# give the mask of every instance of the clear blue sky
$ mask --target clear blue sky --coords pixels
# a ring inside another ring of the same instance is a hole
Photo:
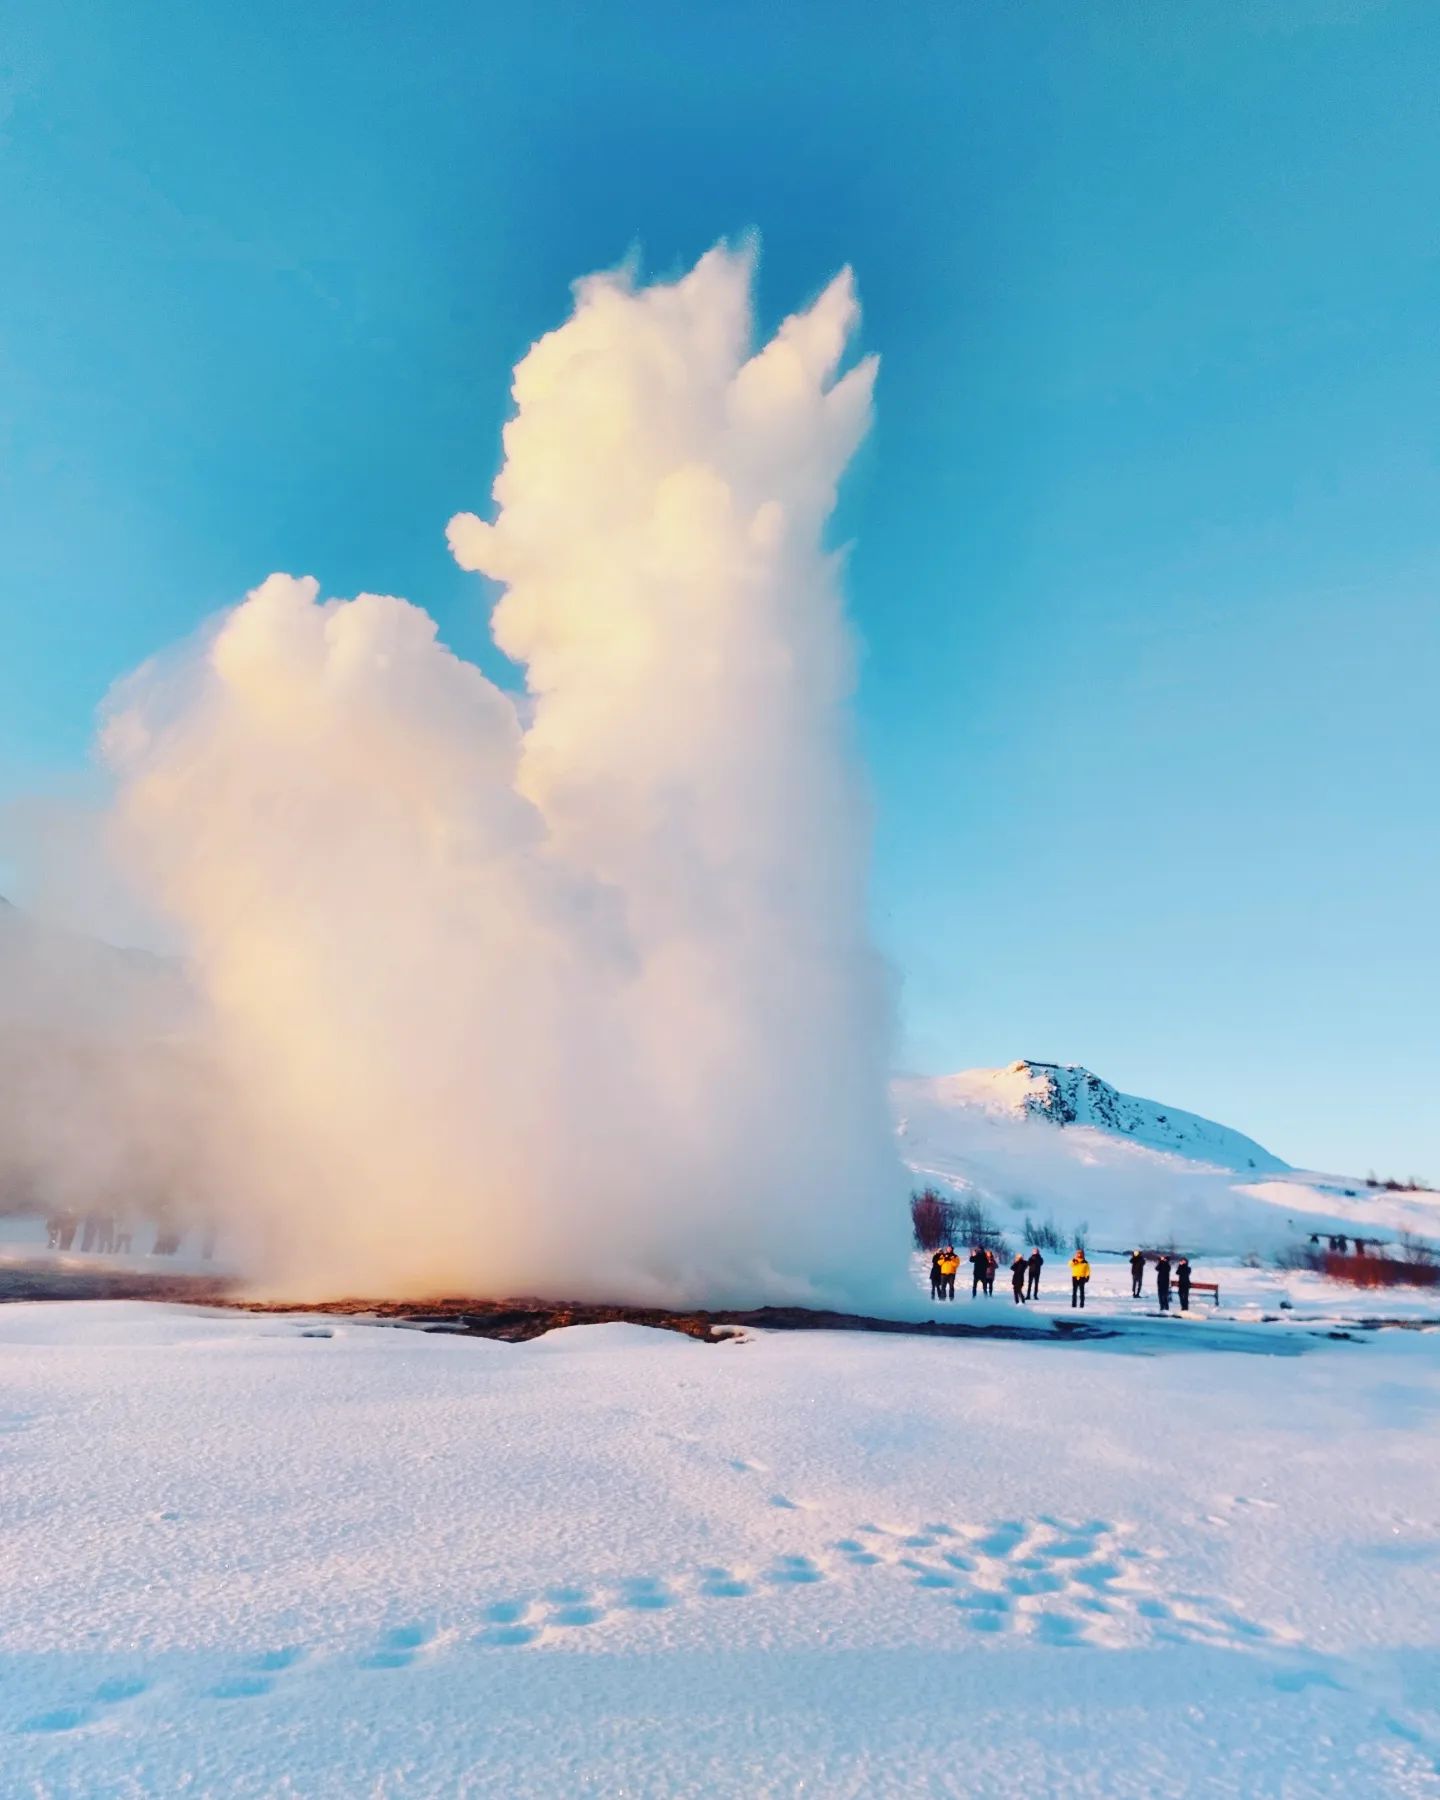
[[[876,927],[904,977],[905,1064],[930,1070],[1027,1056],[1084,1062],[1122,1086],[1222,1118],[1302,1162],[1440,1177],[1440,436],[1439,432],[1440,5],[1423,0],[1099,0],[869,4],[372,4],[367,0],[9,0],[0,41],[0,793],[77,769],[108,681],[276,567],[411,596],[435,612],[450,643],[497,672],[473,585],[448,560],[442,524],[489,491],[512,363],[565,310],[569,278],[640,247],[649,273],[676,272],[722,234],[761,230],[761,310],[771,322],[850,260],[882,363],[878,426],[845,495],[853,606],[866,647],[859,711],[879,809]]]

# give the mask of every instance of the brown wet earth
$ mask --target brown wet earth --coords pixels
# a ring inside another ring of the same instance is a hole
[[[1018,1326],[940,1321],[907,1322],[798,1307],[680,1311],[615,1304],[546,1301],[536,1298],[489,1300],[468,1296],[428,1297],[408,1300],[359,1297],[315,1302],[300,1296],[282,1302],[247,1299],[225,1278],[158,1271],[141,1273],[37,1262],[0,1267],[0,1302],[48,1300],[141,1300],[252,1311],[349,1315],[516,1342],[529,1340],[561,1327],[621,1322],[674,1331],[712,1344],[733,1340],[738,1326],[774,1330],[843,1330],[942,1337],[1035,1339],[1052,1333]],[[1060,1337],[1090,1339],[1115,1336],[1114,1330],[1097,1322],[1051,1318],[1051,1331]]]

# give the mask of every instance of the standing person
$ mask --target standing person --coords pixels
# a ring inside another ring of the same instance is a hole
[[[942,1298],[954,1301],[955,1280],[959,1265],[959,1258],[953,1246],[946,1245],[942,1250],[940,1260],[940,1270],[942,1278]]]
[[[1090,1265],[1082,1247],[1077,1249],[1069,1264],[1072,1283],[1072,1308],[1084,1309],[1086,1289],[1091,1272]]]
[[[1169,1257],[1162,1253],[1156,1260],[1156,1282],[1159,1305],[1161,1312],[1168,1312],[1169,1306],[1171,1275],[1171,1265]]]
[[[1028,1280],[1026,1300],[1038,1298],[1040,1275],[1044,1260],[1038,1247],[1033,1247],[1027,1262]]]
[[[941,1252],[937,1249],[932,1257],[930,1268],[930,1291],[932,1301],[942,1297],[943,1279],[941,1272]]]
[[[972,1250],[969,1260],[972,1267],[972,1298],[976,1296],[985,1280],[986,1252],[977,1245]]]
[[[1011,1264],[1013,1298],[1016,1304],[1024,1304],[1025,1296],[1024,1291],[1028,1269],[1027,1261],[1023,1253],[1017,1252]]]
[[[1188,1305],[1192,1276],[1192,1270],[1188,1258],[1182,1255],[1175,1266],[1175,1280],[1178,1288],[1180,1308],[1182,1312],[1188,1311]]]
[[[1140,1298],[1142,1293],[1145,1262],[1144,1253],[1138,1249],[1134,1249],[1130,1255],[1130,1269],[1132,1280],[1132,1297]]]
[[[995,1282],[998,1269],[998,1258],[994,1250],[987,1248],[986,1253],[985,1290],[987,1296],[993,1296]]]

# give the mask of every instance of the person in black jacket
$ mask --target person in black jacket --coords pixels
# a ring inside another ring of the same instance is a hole
[[[930,1288],[932,1300],[940,1299],[943,1285],[943,1279],[940,1269],[940,1253],[938,1249],[932,1257],[930,1268]]]
[[[1187,1311],[1192,1277],[1192,1269],[1187,1257],[1182,1256],[1175,1266],[1175,1278],[1178,1289],[1180,1308],[1182,1312]]]
[[[1171,1275],[1171,1265],[1169,1257],[1163,1254],[1156,1260],[1156,1282],[1159,1305],[1161,1312],[1168,1312],[1169,1306]]]
[[[1012,1262],[1012,1288],[1015,1304],[1024,1303],[1025,1297],[1024,1290],[1028,1268],[1027,1262],[1023,1254],[1017,1252]]]
[[[1033,1248],[1027,1261],[1028,1280],[1026,1300],[1038,1298],[1040,1275],[1044,1260],[1038,1247]]]
[[[972,1266],[972,1299],[986,1282],[987,1257],[984,1249],[978,1246],[973,1249],[969,1260]]]
[[[1145,1264],[1145,1258],[1143,1252],[1137,1249],[1130,1254],[1130,1268],[1132,1279],[1132,1297],[1140,1297],[1143,1289],[1143,1279]]]
[[[993,1296],[994,1286],[998,1269],[998,1257],[993,1249],[987,1249],[985,1253],[986,1263],[984,1283],[986,1296]]]

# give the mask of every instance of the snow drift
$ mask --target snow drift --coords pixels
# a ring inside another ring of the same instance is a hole
[[[842,471],[870,422],[873,359],[839,372],[859,315],[848,271],[752,355],[749,254],[716,249],[679,282],[640,289],[617,273],[581,281],[570,321],[537,343],[517,368],[492,523],[464,513],[448,527],[457,560],[503,585],[493,635],[526,670],[529,699],[519,703],[445,648],[427,614],[398,597],[322,598],[317,581],[274,574],[193,643],[138,671],[111,698],[103,745],[118,785],[116,835],[142,892],[181,928],[234,1111],[206,1176],[252,1233],[269,1284],[328,1293],[450,1289],[685,1300],[862,1299],[896,1253],[903,1181],[886,1116],[889,992],[865,930],[867,819],[850,745],[851,652],[824,530]]]

